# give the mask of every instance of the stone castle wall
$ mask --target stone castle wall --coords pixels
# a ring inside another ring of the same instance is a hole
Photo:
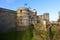
[[[16,11],[11,10],[2,8],[0,8],[0,32],[13,31],[15,31],[16,27]]]

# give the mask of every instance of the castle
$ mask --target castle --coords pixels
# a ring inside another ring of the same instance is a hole
[[[24,7],[20,7],[22,8],[17,8],[17,10],[16,11],[4,8],[0,8],[0,32],[3,32],[9,30],[7,31],[12,31],[16,30],[17,27],[17,30],[26,30],[30,24],[36,23],[40,23],[44,21],[49,21],[49,13],[45,13],[42,15],[37,15],[37,13],[36,9],[31,9]]]

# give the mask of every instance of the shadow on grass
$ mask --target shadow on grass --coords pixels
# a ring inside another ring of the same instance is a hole
[[[31,37],[32,34],[29,29],[25,31],[20,31],[10,32],[4,33],[0,33],[0,40],[32,40],[32,35]]]

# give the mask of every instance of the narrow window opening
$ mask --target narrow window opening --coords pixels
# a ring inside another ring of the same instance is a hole
[[[19,11],[22,12],[22,10]]]

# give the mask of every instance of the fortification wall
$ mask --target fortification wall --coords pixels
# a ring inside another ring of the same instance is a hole
[[[15,31],[16,29],[16,11],[11,10],[2,8],[0,8],[0,32],[4,32],[11,31]]]

